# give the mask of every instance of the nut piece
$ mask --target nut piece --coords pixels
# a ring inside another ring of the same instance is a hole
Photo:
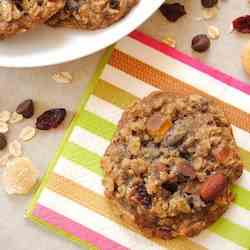
[[[22,152],[22,147],[20,143],[16,140],[15,140],[9,144],[9,153],[14,156],[17,157],[21,156]]]
[[[7,145],[7,143],[5,135],[0,133],[0,150],[3,150]]]
[[[33,166],[32,162],[27,158],[17,158],[13,160],[8,162],[6,167],[3,172],[3,184],[5,189],[8,194],[26,194],[30,192],[35,184],[36,184],[38,177],[38,173],[37,169]]]
[[[19,137],[21,139],[24,141],[27,141],[31,139],[35,136],[36,132],[36,129],[34,127],[28,126],[22,129],[20,134]]]
[[[8,122],[10,118],[11,114],[9,111],[5,110],[5,111],[0,112],[0,121],[3,122]]]
[[[243,67],[246,72],[246,73],[250,74],[250,41],[249,41],[244,48],[242,52],[242,56],[241,59]]]
[[[177,167],[177,173],[182,175],[186,177],[190,177],[191,179],[195,178],[196,174],[192,166],[188,164],[178,164]]]
[[[217,175],[210,176],[202,185],[200,191],[200,195],[203,200],[207,202],[215,200],[216,198],[222,194],[227,185],[227,182],[225,176],[221,174],[215,174]]]
[[[198,34],[200,35],[196,35],[192,40],[192,49],[199,53],[207,51],[210,47],[210,40],[206,34]]]
[[[26,100],[19,104],[16,110],[16,113],[23,115],[24,118],[31,118],[33,116],[34,112],[34,105],[32,100],[31,99],[27,99],[29,100]]]
[[[219,38],[220,34],[220,33],[219,29],[215,26],[212,26],[212,25],[208,27],[208,36],[209,38],[214,40]]]
[[[8,130],[8,124],[5,122],[0,122],[0,133],[6,133]]]
[[[162,41],[169,46],[173,48],[177,47],[176,46],[176,40],[170,37],[167,37],[162,40]]]
[[[23,120],[23,115],[19,114],[15,112],[13,112],[9,121],[9,123],[14,124],[19,122]]]
[[[59,83],[71,83],[73,78],[71,74],[68,72],[60,72],[53,74],[52,78],[54,78],[52,79]]]
[[[167,118],[168,117],[164,117],[162,114],[158,113],[154,113],[152,116],[151,115],[147,121],[146,127],[148,132],[151,136],[161,136],[165,134],[172,126],[171,120],[170,122]]]
[[[4,154],[2,157],[1,155],[0,162],[0,167],[5,167],[9,160],[11,156],[9,153]]]

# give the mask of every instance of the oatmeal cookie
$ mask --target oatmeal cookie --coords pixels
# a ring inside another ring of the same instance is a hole
[[[214,104],[203,97],[196,95],[181,97],[172,96],[164,92],[155,92],[142,100],[135,102],[123,115],[119,123],[117,131],[102,160],[101,164],[104,171],[104,178],[105,194],[126,221],[131,220],[145,233],[165,239],[169,239],[179,236],[194,236],[221,216],[229,206],[234,197],[230,190],[230,186],[241,176],[243,167],[232,133],[231,126],[220,109]]]
[[[64,27],[82,29],[93,30],[107,27],[116,22],[122,18],[136,5],[139,0],[78,0],[66,0],[65,8],[52,17],[48,22],[49,25],[55,27]]]
[[[65,0],[0,0],[0,39],[6,38],[19,32],[24,32],[30,29],[37,24],[43,23],[49,19],[53,15],[57,12],[64,7]]]

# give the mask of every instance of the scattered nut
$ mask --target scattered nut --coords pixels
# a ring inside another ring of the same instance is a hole
[[[208,20],[213,18],[217,16],[218,14],[218,9],[215,7],[211,8],[204,8],[202,11],[202,15],[205,20]]]
[[[0,122],[0,133],[6,133],[8,130],[8,124],[5,122]]]
[[[219,29],[215,26],[212,26],[212,25],[208,27],[208,36],[209,38],[214,40],[219,38],[220,34],[220,33]]]
[[[6,110],[7,111],[4,111],[0,112],[0,121],[3,122],[8,122],[10,118],[11,114],[10,112]]]
[[[23,115],[23,117],[27,119],[32,117],[34,113],[34,105],[32,100],[31,99],[27,99],[29,100],[26,100],[19,104],[16,110],[16,113]]]
[[[18,157],[22,155],[22,147],[20,143],[16,140],[14,140],[14,141],[10,143],[8,149],[9,149],[9,153],[15,157]]]
[[[250,41],[249,41],[244,48],[242,52],[241,60],[243,67],[246,72],[246,73],[250,74]]]
[[[1,155],[0,162],[0,167],[5,167],[7,164],[11,156],[9,153],[4,154],[2,157]]]
[[[210,40],[206,34],[199,34],[201,35],[196,35],[192,40],[192,44],[191,46],[193,50],[200,53],[203,52],[207,51],[210,47]]]
[[[8,162],[6,167],[3,172],[3,183],[5,190],[8,194],[26,194],[30,192],[36,183],[38,178],[38,171],[33,165],[31,161],[27,158],[22,157],[24,158],[16,158],[11,161]]]
[[[167,37],[162,40],[162,41],[169,46],[173,48],[177,47],[176,46],[176,40],[170,37]]]
[[[13,112],[10,118],[9,123],[14,124],[19,122],[23,120],[23,115],[19,114],[15,112]]]
[[[24,141],[27,141],[31,139],[35,136],[36,130],[34,127],[28,126],[22,129],[20,134],[19,137],[21,139]]]
[[[73,77],[72,76],[69,72],[60,72],[53,74],[52,78],[54,78],[52,79],[59,83],[68,83],[72,82]]]
[[[3,150],[7,145],[7,141],[5,135],[0,133],[0,150]]]

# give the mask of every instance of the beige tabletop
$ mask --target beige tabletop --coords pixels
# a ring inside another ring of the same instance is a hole
[[[162,39],[167,36],[175,37],[177,44],[177,48],[186,53],[200,58],[204,62],[221,70],[245,82],[249,82],[250,78],[243,72],[240,61],[240,55],[242,47],[250,37],[250,35],[241,35],[237,33],[229,33],[230,22],[237,16],[249,13],[250,5],[247,0],[231,1],[222,1],[218,17],[208,21],[197,21],[196,18],[201,16],[200,0],[190,0],[185,2],[185,4],[188,14],[176,23],[170,24],[158,12],[139,28],[148,34],[152,35],[158,39]],[[35,101],[36,109],[36,115],[48,108],[57,107],[65,107],[69,112],[68,118],[64,125],[66,127],[81,96],[94,70],[102,52],[96,54],[68,63],[61,65],[41,68],[29,69],[14,69],[0,68],[0,110],[15,110],[17,104],[24,99],[31,98]],[[44,231],[37,226],[25,220],[23,215],[28,202],[32,197],[7,196],[0,185],[0,202],[1,206],[0,227],[0,239],[1,249],[8,250],[74,250],[79,248],[66,240],[58,237],[51,233]],[[61,129],[49,132],[41,132],[30,142],[24,144],[24,155],[30,157],[36,166],[39,168],[41,175],[45,172],[49,161],[53,155],[64,132],[63,126]],[[190,41],[195,34],[206,33],[208,25],[215,25],[221,30],[221,37],[217,40],[212,42],[211,49],[207,53],[200,55],[193,53],[190,48]],[[54,82],[51,77],[52,74],[59,71],[67,71],[73,74],[74,80],[72,84],[62,84]],[[9,141],[13,140],[20,131],[20,128],[34,123],[31,119],[19,124],[11,126],[8,136]]]

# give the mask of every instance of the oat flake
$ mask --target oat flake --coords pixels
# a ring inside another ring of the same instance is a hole
[[[212,26],[212,25],[208,27],[208,36],[209,38],[214,40],[219,38],[220,34],[220,33],[219,29],[215,26]]]
[[[9,111],[5,110],[3,111],[1,111],[0,114],[0,121],[4,122],[8,122],[10,118],[11,114]]]
[[[202,15],[205,20],[211,19],[217,16],[218,12],[218,9],[215,7],[211,8],[204,8],[202,11]]]
[[[19,114],[15,112],[14,111],[11,115],[9,122],[9,123],[14,124],[19,122],[23,120],[23,115]]]
[[[71,83],[73,78],[71,74],[68,72],[60,72],[53,74],[52,78],[54,78],[52,79],[59,83]]]
[[[175,39],[170,37],[167,37],[163,39],[163,42],[169,46],[173,48],[177,47],[176,46],[176,40]]]
[[[9,153],[14,156],[17,157],[21,156],[22,154],[22,147],[20,143],[21,142],[19,142],[16,140],[14,140],[14,141],[10,143],[8,149],[9,149]]]
[[[35,136],[36,132],[35,128],[30,126],[26,126],[28,127],[25,127],[22,129],[20,134],[19,137],[21,139],[24,141],[27,141],[31,139]]]
[[[8,130],[8,124],[5,122],[0,121],[0,133],[6,133]]]
[[[0,157],[0,167],[5,167],[9,160],[11,156],[10,153],[7,153],[5,154]]]

